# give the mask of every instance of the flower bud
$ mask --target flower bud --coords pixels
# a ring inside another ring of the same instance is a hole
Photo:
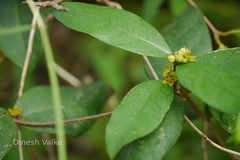
[[[175,57],[176,62],[181,63],[183,62],[184,58],[182,55],[176,55],[176,59]]]
[[[171,63],[175,62],[175,56],[174,55],[170,55],[166,58],[169,60],[167,61]]]

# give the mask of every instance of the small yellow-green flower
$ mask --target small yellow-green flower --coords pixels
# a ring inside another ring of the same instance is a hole
[[[161,82],[164,84],[168,84],[169,86],[173,86],[174,83],[178,80],[177,77],[175,70],[174,72],[173,69],[169,66],[165,66],[167,67],[163,70],[163,74],[164,80]]]
[[[20,115],[22,111],[22,108],[19,107],[15,105],[12,110],[10,107],[8,110],[8,111],[10,115],[14,117]]]
[[[196,61],[196,56],[190,56],[191,52],[192,51],[186,48],[181,48],[181,49],[176,52],[175,51],[176,62],[181,63],[191,62]]]

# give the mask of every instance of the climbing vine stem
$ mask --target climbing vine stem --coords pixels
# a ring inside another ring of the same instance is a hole
[[[61,108],[62,105],[61,100],[60,90],[56,72],[55,73],[54,65],[54,61],[53,54],[48,35],[44,22],[41,16],[38,11],[38,13],[37,22],[41,36],[42,41],[46,60],[49,75],[52,93],[53,104],[54,108],[53,108],[55,116],[56,124],[57,138],[61,143],[61,145],[58,145],[57,148],[58,154],[58,158],[61,160],[67,160],[66,143],[65,133],[63,119],[63,114]],[[33,14],[37,10],[32,0],[27,0],[27,4],[28,4]]]

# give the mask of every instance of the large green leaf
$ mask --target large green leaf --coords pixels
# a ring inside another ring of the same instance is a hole
[[[191,91],[204,101],[209,105],[224,112],[229,113],[239,113],[240,111],[240,78],[240,48],[236,48],[232,49],[218,50],[217,51],[197,57],[197,61],[193,63],[190,63],[177,66],[177,75],[179,80],[182,85]]]
[[[1,19],[0,24],[0,31],[2,28],[5,32],[9,33],[12,29],[13,27],[15,28],[19,28],[22,26],[29,25],[31,24],[32,14],[27,5],[23,4],[22,1],[16,0],[3,0],[1,1],[0,10]],[[1,37],[0,35],[0,48],[7,57],[17,65],[22,68],[25,58],[26,50],[27,50],[29,31],[25,31],[23,30],[16,33],[6,35],[5,36],[3,32]],[[36,33],[33,44],[33,52],[30,63],[29,67],[31,71],[35,66],[40,56],[41,50],[41,48],[40,37],[38,33]],[[9,28],[9,31],[7,29]]]
[[[0,118],[0,158],[1,160],[4,156],[10,149],[13,145],[13,142],[17,135],[17,131],[16,126],[11,117],[7,116]],[[0,108],[0,115],[1,115],[7,111],[2,108]]]
[[[142,137],[150,133],[159,126],[168,110],[171,104],[173,97],[173,93],[172,88],[166,85],[163,85],[161,81],[149,81],[142,83],[137,86],[130,91],[122,101],[118,108],[114,110],[106,129],[106,140],[107,150],[109,155],[112,160],[123,146],[127,144],[132,141]]]
[[[190,7],[182,14],[172,23],[162,32],[164,38],[169,45],[173,52],[177,51],[181,48],[186,47],[192,51],[191,55],[199,55],[212,51],[211,40],[211,38],[208,30],[203,19],[203,16],[199,10],[192,7]],[[166,67],[167,63],[168,63],[166,59],[160,58],[155,58],[149,57],[150,61],[160,78],[162,78],[162,70]],[[149,75],[151,75],[149,71],[147,70]]]
[[[61,22],[69,28],[81,32],[89,34],[111,45],[139,54],[160,57],[166,56],[170,51],[170,50],[162,37],[158,31],[149,24],[136,15],[128,11],[111,8],[81,3],[70,2],[66,2],[61,4],[69,9],[69,12],[55,11],[53,12],[55,17]]]
[[[109,95],[110,95],[110,91],[108,87],[102,83],[99,82],[94,84],[81,86],[80,88],[65,87],[61,87],[62,104],[63,104],[62,108],[64,116],[64,119],[70,119],[82,117],[97,114],[99,113],[103,105],[106,101]],[[43,86],[37,87],[30,90],[23,94],[23,95],[17,102],[17,106],[22,107],[23,111],[22,116],[25,121],[46,122],[51,121],[55,121],[53,109],[52,105],[51,92],[50,87]],[[73,136],[77,136],[81,134],[87,130],[91,125],[93,121],[86,121],[82,122],[70,124],[67,124],[65,128],[67,134]],[[32,127],[29,129],[42,132],[55,133],[54,127]]]
[[[148,135],[131,143],[122,149],[120,153],[118,155],[116,159],[119,160],[161,160],[164,156],[172,147],[176,142],[181,133],[183,118],[184,113],[184,109],[183,105],[179,105],[179,98],[175,97],[170,109],[169,110],[166,115],[164,119],[160,125],[155,131]]]
[[[148,21],[151,22],[156,14],[157,14],[158,11],[160,6],[163,4],[164,0],[144,0],[143,5],[143,18]]]

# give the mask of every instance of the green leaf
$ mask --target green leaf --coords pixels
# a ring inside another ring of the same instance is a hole
[[[160,6],[163,4],[164,0],[144,0],[143,5],[143,18],[149,22],[151,22],[156,14],[157,14],[158,11]]]
[[[166,85],[163,85],[161,81],[149,81],[142,83],[137,86],[130,91],[122,101],[118,108],[114,110],[106,129],[106,140],[107,150],[109,155],[112,160],[123,146],[127,144],[132,141],[142,137],[150,133],[157,128],[162,121],[170,106],[173,98],[173,93],[172,88]]]
[[[219,50],[197,57],[197,61],[193,63],[190,63],[177,66],[177,75],[179,80],[182,85],[191,91],[202,100],[212,107],[224,112],[229,113],[240,113],[240,91],[239,93],[240,87],[240,70],[237,68],[240,68],[240,48],[231,49]]]
[[[103,105],[106,101],[110,94],[110,91],[108,87],[102,83],[98,82],[91,85],[84,85],[79,88],[65,87],[61,87],[62,104],[63,104],[62,108],[64,116],[64,119],[69,119],[78,118],[91,115],[98,114],[100,111]],[[17,105],[23,109],[22,116],[25,121],[36,122],[44,122],[55,121],[53,109],[52,105],[51,92],[50,87],[44,86],[40,86],[42,87],[37,87],[30,90],[24,93],[22,97],[17,101]],[[91,125],[93,121],[83,121],[85,122],[74,123],[65,125],[66,133],[71,136],[78,136],[87,130]],[[30,129],[41,132],[55,133],[55,127],[31,127]]]
[[[170,109],[169,110],[165,116],[164,119],[160,125],[155,131],[148,135],[129,144],[121,150],[116,159],[117,160],[159,160],[163,158],[165,154],[169,151],[176,142],[181,132],[183,119],[184,111],[183,105],[179,105],[180,98],[176,97],[175,97]]]
[[[11,148],[13,145],[13,141],[16,137],[17,135],[17,131],[16,126],[11,117],[7,116],[0,118],[0,159],[2,159]],[[2,108],[0,108],[0,116],[5,113],[7,111]]]
[[[164,38],[172,50],[174,52],[180,49],[181,48],[185,47],[191,50],[193,55],[199,55],[212,51],[211,38],[207,27],[204,22],[202,13],[197,9],[193,7],[190,7],[180,16],[171,24],[164,29],[162,33]]]
[[[25,58],[28,42],[29,31],[25,31],[24,33],[24,30],[18,32],[14,34],[6,34],[8,32],[7,27],[11,31],[12,28],[20,29],[22,26],[26,26],[31,24],[32,14],[27,5],[23,4],[22,1],[16,0],[3,0],[1,1],[0,10],[1,19],[0,24],[0,31],[3,27],[3,31],[1,31],[0,32],[6,35],[1,35],[0,38],[0,48],[6,56],[18,66],[23,68],[23,65]],[[29,66],[30,71],[31,70],[35,67],[37,62],[40,57],[41,49],[40,37],[38,33],[36,33],[33,43],[33,49],[31,58]],[[3,33],[1,32],[6,31]]]
[[[169,45],[173,52],[177,51],[181,48],[185,47],[191,50],[192,51],[191,55],[199,55],[212,51],[211,40],[211,38],[208,30],[203,19],[203,16],[201,12],[197,9],[190,7],[183,13],[172,23],[162,32],[164,38]],[[158,75],[161,80],[162,76],[162,72],[168,63],[166,59],[160,58],[154,58],[150,57],[150,61]],[[151,75],[149,71],[147,69],[148,75]]]
[[[54,16],[61,22],[69,28],[77,31],[89,34],[109,44],[132,52],[144,55],[159,57],[167,56],[170,50],[162,37],[158,31],[149,24],[136,15],[128,11],[111,8],[81,3],[70,2],[66,2],[61,4],[69,9],[69,12],[55,11],[53,12]]]

